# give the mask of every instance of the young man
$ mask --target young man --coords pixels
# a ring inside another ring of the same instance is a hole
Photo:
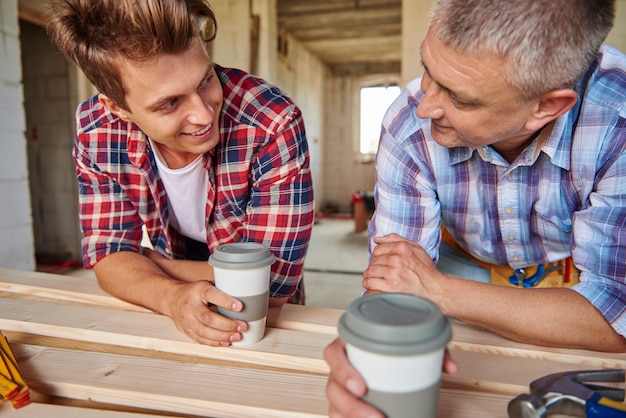
[[[313,196],[307,144],[301,112],[280,89],[238,70],[222,68],[210,59],[205,46],[215,37],[216,21],[210,6],[201,0],[56,0],[48,29],[59,50],[80,67],[100,93],[79,106],[77,113],[77,135],[74,152],[79,184],[80,213],[85,268],[93,268],[102,288],[113,295],[171,317],[180,330],[199,343],[226,346],[240,340],[247,323],[219,316],[215,306],[241,311],[242,302],[217,290],[213,285],[213,272],[206,259],[219,244],[238,241],[265,243],[276,257],[271,276],[270,304],[279,305],[291,298],[293,302],[302,302],[302,270],[313,221]],[[142,229],[146,230],[154,250],[141,247]]]
[[[626,57],[615,49],[600,46],[613,25],[615,3],[611,0],[588,1],[552,0],[441,0],[436,3],[430,27],[421,47],[424,76],[409,83],[385,115],[377,157],[376,212],[370,224],[371,261],[363,276],[363,286],[370,291],[401,291],[420,295],[435,301],[446,315],[520,341],[534,344],[618,352],[626,352],[626,103]],[[448,260],[438,260],[443,224],[462,251],[483,262],[520,268],[561,260],[571,256],[581,282],[571,288],[521,288],[499,286],[458,278],[476,265],[448,273]],[[357,399],[366,390],[363,380],[348,363],[342,341],[336,340],[324,352],[331,369],[327,390],[332,416],[379,417],[377,411]],[[456,366],[447,360],[443,369],[453,373]]]

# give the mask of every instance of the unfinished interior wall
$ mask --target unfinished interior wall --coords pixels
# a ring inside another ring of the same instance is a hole
[[[615,26],[609,34],[606,41],[607,44],[616,48],[623,52],[626,52],[626,0],[617,0],[616,5],[616,17]]]
[[[212,46],[213,59],[221,65],[238,68],[256,75],[276,85],[288,94],[301,109],[305,123],[311,158],[311,165],[317,205],[323,195],[323,185],[321,177],[323,108],[323,90],[325,67],[317,58],[305,49],[290,36],[287,54],[278,53],[278,33],[276,13],[276,0],[255,0],[252,4],[247,0],[212,0],[211,4],[218,21],[218,35]],[[252,27],[255,18],[257,27]]]
[[[375,170],[372,162],[363,163],[357,160],[357,148],[359,132],[359,111],[360,89],[363,83],[359,77],[329,77],[325,85],[324,112],[324,117],[326,125],[325,134],[325,144],[322,167],[325,189],[324,211],[337,210],[343,213],[351,212],[351,195],[358,190],[373,190],[375,181]]]
[[[279,55],[276,84],[291,97],[301,110],[303,115],[310,153],[310,164],[313,180],[316,210],[319,210],[325,199],[327,185],[325,181],[323,161],[325,155],[323,151],[328,139],[324,128],[327,122],[325,109],[324,86],[328,74],[328,70],[325,65],[292,37],[282,34],[286,37],[286,51],[284,46]]]
[[[255,0],[252,4],[252,14],[257,20],[257,31],[255,37],[257,42],[252,41],[251,46],[252,52],[251,67],[250,71],[254,74],[274,84],[278,84],[277,76],[278,58],[277,46],[278,42],[277,11],[276,0]]]
[[[225,67],[237,68],[247,72],[250,70],[250,0],[211,0],[210,4],[216,16],[218,27],[217,32],[217,36],[212,46],[212,58],[218,64]]]
[[[36,255],[39,260],[59,262],[81,259],[80,242],[81,235],[78,222],[77,183],[72,155],[72,149],[75,135],[74,120],[74,112],[79,100],[70,93],[70,65],[56,49],[49,39],[44,28],[27,22],[20,21],[21,35],[23,71],[23,82],[24,90],[31,198],[32,204]]]
[[[2,0],[0,4],[0,147],[0,212],[0,267],[31,270],[35,267],[33,235],[28,179],[26,141],[24,136],[25,124],[23,101],[17,0]]]
[[[423,39],[425,38],[429,22],[429,18],[428,13],[435,0],[427,1],[402,1],[402,68],[401,81],[400,85],[404,86],[411,80],[421,75],[423,71],[421,64],[420,53],[420,47]]]

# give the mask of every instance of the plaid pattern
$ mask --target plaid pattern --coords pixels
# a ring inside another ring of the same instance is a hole
[[[302,115],[294,103],[279,89],[242,71],[215,67],[223,86],[224,103],[220,119],[221,140],[216,148],[203,157],[210,185],[206,199],[207,242],[211,253],[218,244],[240,241],[260,242],[268,246],[277,259],[272,268],[270,293],[272,297],[292,296],[292,302],[302,302],[303,295],[294,295],[300,281],[314,218],[313,192],[308,149]],[[122,121],[100,104],[96,95],[78,107],[77,114],[77,136],[74,151],[79,187],[79,208],[80,222],[84,237],[82,243],[85,268],[90,268],[108,254],[120,251],[139,251],[144,225],[156,251],[170,258],[184,258],[184,240],[169,224],[169,210],[164,187],[159,177],[153,152],[146,137],[135,124]]]
[[[576,87],[581,98],[573,109],[558,119],[548,139],[536,154],[537,141],[529,146],[513,164],[509,164],[490,147],[479,150],[467,147],[443,148],[430,137],[430,120],[420,120],[415,113],[422,94],[419,80],[411,81],[391,107],[384,118],[379,150],[377,155],[376,212],[370,226],[370,238],[394,232],[418,243],[436,260],[440,241],[440,224],[443,223],[461,247],[475,257],[488,263],[520,268],[563,259],[571,254],[575,265],[581,271],[580,284],[573,287],[594,304],[620,334],[626,334],[626,56],[614,49],[603,47],[593,65]]]

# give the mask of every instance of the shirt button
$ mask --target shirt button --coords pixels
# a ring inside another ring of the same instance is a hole
[[[513,259],[513,261],[519,261],[519,256],[514,256]]]
[[[513,212],[512,208],[508,207],[510,208],[506,208],[505,211],[506,214],[511,214]]]
[[[508,239],[510,241],[514,241],[516,238],[513,236],[509,236]]]

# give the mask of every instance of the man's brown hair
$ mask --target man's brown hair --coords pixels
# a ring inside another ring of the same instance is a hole
[[[208,3],[203,0],[53,0],[51,4],[51,13],[48,25],[48,31],[53,41],[65,56],[78,65],[93,85],[122,108],[129,110],[126,101],[126,92],[122,83],[118,62],[121,58],[138,62],[151,59],[161,54],[174,54],[183,52],[190,48],[193,40],[200,36],[208,43],[214,39],[217,28],[216,18]]]

